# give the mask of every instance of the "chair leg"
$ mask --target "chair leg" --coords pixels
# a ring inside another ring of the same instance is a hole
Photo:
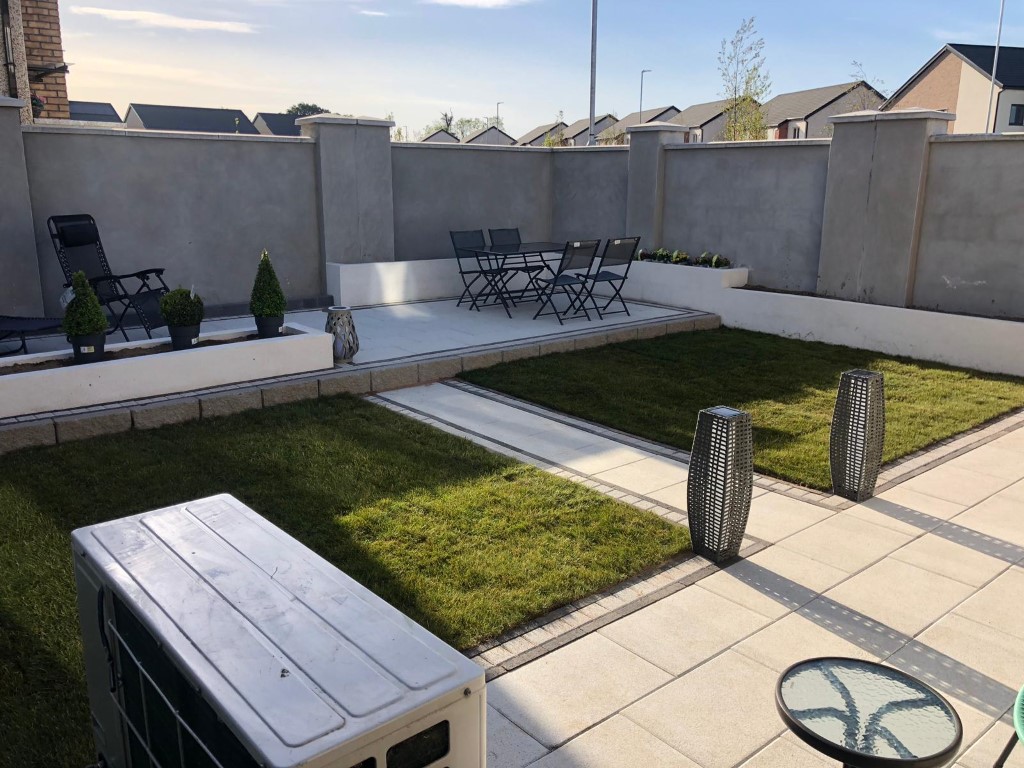
[[[575,290],[571,293],[566,287],[566,294],[570,296],[570,300],[569,305],[566,309],[564,315],[567,316],[571,309],[575,315],[582,311],[588,322],[592,320],[586,308],[585,304],[586,298],[584,294],[585,285],[575,286]]]
[[[554,314],[559,321],[560,325],[564,324],[562,317],[554,304],[553,299],[556,287],[552,285],[549,285],[541,298],[541,304],[534,316],[535,320],[543,315]],[[549,305],[551,306],[552,312],[548,313],[543,312],[544,308]]]
[[[608,300],[603,308],[602,312],[608,309],[608,307],[617,299],[623,308],[606,314],[616,314],[624,311],[630,317],[630,312],[621,294],[621,291],[624,286],[624,281],[615,284],[609,281],[609,285],[613,291],[613,295]]]
[[[996,762],[993,768],[1003,768],[1011,753],[1018,743],[1019,739],[1016,733],[1014,733]]]

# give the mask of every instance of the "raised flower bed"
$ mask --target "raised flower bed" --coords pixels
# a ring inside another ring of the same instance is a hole
[[[0,360],[0,418],[10,417],[174,394],[213,387],[333,368],[332,335],[297,324],[285,324],[283,336],[267,339],[249,339],[250,329],[200,334],[197,345],[184,351],[164,351],[169,340],[162,338],[108,345],[104,361],[80,365],[63,365],[72,355],[71,350],[18,356]]]

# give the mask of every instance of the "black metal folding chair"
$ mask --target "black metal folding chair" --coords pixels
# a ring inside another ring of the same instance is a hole
[[[502,304],[508,316],[511,317],[503,285],[507,280],[508,271],[486,259],[481,259],[481,250],[488,248],[482,230],[470,230],[468,231],[449,231],[464,289],[457,303],[457,307],[468,301],[471,309],[480,310],[481,306],[492,300]]]
[[[27,351],[26,335],[60,329],[62,324],[61,320],[56,318],[46,318],[11,316],[0,315],[0,343],[11,342],[16,338],[20,341],[20,345],[12,349],[0,350],[0,356],[14,354]]]
[[[598,307],[594,300],[594,306],[600,316],[623,313],[630,314],[629,310],[621,295],[622,290],[628,277],[629,270],[639,246],[640,237],[608,240],[597,270],[585,276],[588,296],[593,300],[593,293],[599,284],[607,284],[613,293],[603,307]],[[609,312],[608,307],[616,300],[621,304],[622,309]]]
[[[101,304],[109,313],[112,327],[107,331],[108,335],[120,330],[126,341],[129,337],[124,327],[125,317],[132,310],[148,336],[152,337],[152,330],[166,325],[159,308],[159,300],[169,289],[162,277],[165,270],[161,268],[141,270],[130,274],[118,275],[113,273],[107,260],[95,221],[89,214],[55,216],[49,217],[47,224],[67,285],[71,284],[74,273],[82,270],[94,289]],[[125,281],[138,281],[131,291]]]
[[[586,307],[587,301],[594,302],[587,289],[588,285],[586,275],[590,272],[601,240],[568,241],[552,278],[538,277],[538,281],[542,286],[541,305],[533,319],[546,315],[554,314],[562,325],[570,313],[576,314],[583,313],[588,321],[591,319]],[[565,309],[559,312],[554,302],[554,296],[560,292],[569,299]],[[551,306],[551,312],[543,312],[546,306]]]
[[[537,282],[537,278],[544,272],[551,272],[541,253],[530,253],[507,257],[502,265],[510,271],[509,280],[518,273],[526,276],[527,282],[525,286],[517,292],[517,300],[522,300],[530,293],[534,299],[539,299],[542,291],[542,286]],[[519,246],[522,242],[519,228],[488,229],[492,246]],[[538,261],[531,261],[529,257],[536,257]]]

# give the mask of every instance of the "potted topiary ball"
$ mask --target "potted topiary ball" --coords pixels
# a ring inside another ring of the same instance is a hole
[[[171,339],[172,349],[177,351],[189,349],[197,343],[201,322],[204,316],[204,306],[201,298],[193,292],[182,288],[178,288],[167,293],[160,300],[160,310],[167,324]]]
[[[270,259],[269,252],[265,248],[261,255],[251,295],[250,310],[255,319],[258,337],[262,339],[275,337],[281,334],[286,306],[286,300]]]
[[[83,271],[73,274],[72,285],[74,297],[67,305],[62,326],[72,346],[75,364],[97,362],[102,360],[108,323],[94,291]]]

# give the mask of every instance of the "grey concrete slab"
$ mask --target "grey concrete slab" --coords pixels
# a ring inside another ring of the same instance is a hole
[[[599,634],[591,634],[495,680],[487,686],[489,703],[533,738],[548,747],[557,747],[671,679],[670,675]]]
[[[911,539],[909,535],[888,529],[843,513],[839,513],[782,541],[779,545],[848,572],[853,573],[882,558]]]
[[[629,766],[656,766],[660,768],[701,768],[698,764],[690,760],[650,733],[623,716],[617,715],[603,722],[574,739],[534,764],[535,768],[625,768]]]
[[[955,613],[991,628],[1014,636],[1024,642],[1024,611],[1019,610],[1019,602],[1024,594],[1024,570],[1015,566],[1000,575],[955,609]]]
[[[741,764],[741,768],[835,768],[835,763],[826,759],[819,753],[815,752],[810,748],[788,733],[776,739],[747,761]]]
[[[728,651],[624,710],[624,715],[704,768],[730,768],[760,750],[762,746],[786,730],[775,709],[774,690],[777,674],[772,670],[734,651]]]
[[[523,768],[549,752],[546,748],[532,738],[492,707],[487,707],[487,768]]]
[[[699,587],[685,589],[617,621],[601,630],[601,634],[673,675],[679,675],[725,649],[769,623],[768,618],[727,599]]]
[[[56,432],[53,420],[49,419],[37,421],[0,426],[0,455],[27,448],[54,444],[56,440]]]
[[[856,645],[801,613],[793,613],[782,618],[736,645],[734,650],[780,673],[793,664],[804,659],[820,656],[842,656],[876,661],[881,659],[883,654]]]
[[[912,542],[894,552],[892,558],[975,587],[979,587],[988,582],[1007,567],[1007,563],[997,558],[938,535],[928,535]],[[1024,558],[1024,549],[1020,554]]]

